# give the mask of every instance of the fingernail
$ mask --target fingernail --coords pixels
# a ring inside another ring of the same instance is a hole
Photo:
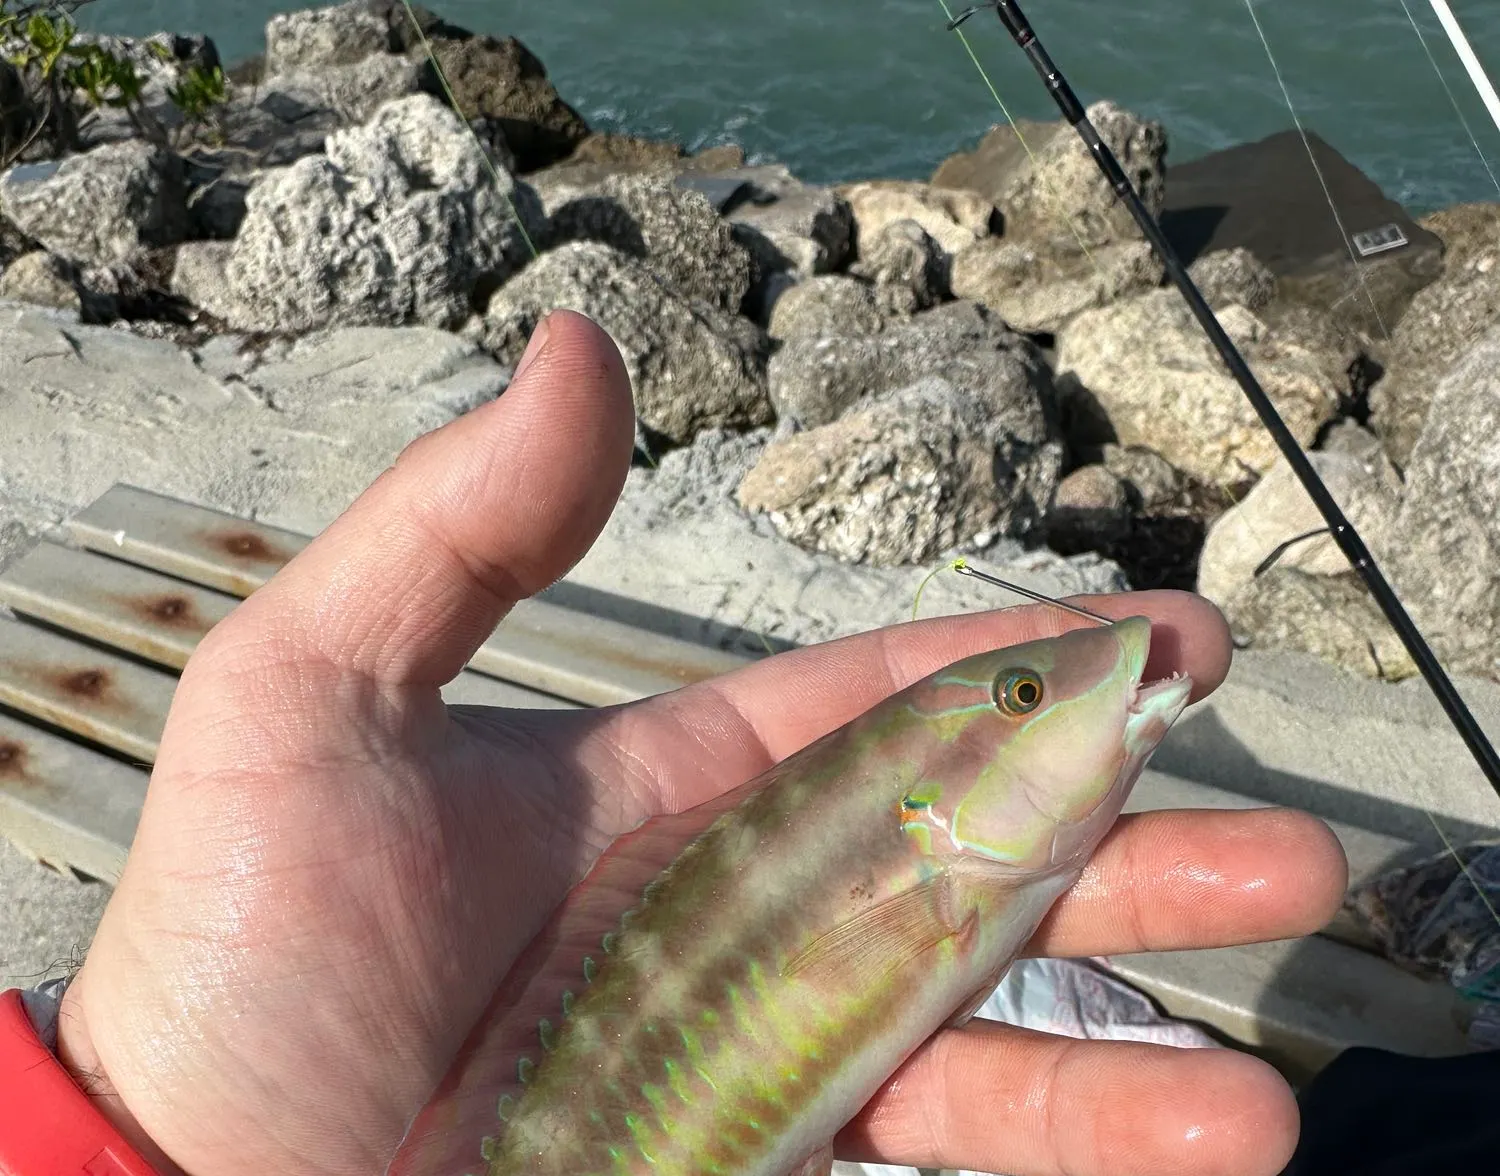
[[[545,348],[549,333],[549,318],[544,317],[535,328],[512,377],[513,381],[520,379],[529,367]]]

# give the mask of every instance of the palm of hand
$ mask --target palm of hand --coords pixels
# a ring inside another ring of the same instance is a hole
[[[620,709],[512,715],[444,707],[437,694],[509,605],[563,573],[602,525],[623,477],[632,435],[628,387],[609,342],[583,319],[559,313],[536,359],[501,400],[420,441],[331,529],[206,640],[181,680],[129,865],[64,1010],[61,1052],[75,1070],[95,1076],[107,1109],[162,1169],[212,1176],[257,1172],[380,1174],[517,955],[607,844],[651,814],[685,809],[749,778],[906,683],[968,652],[1018,641],[1067,623],[1052,609],[906,626],[780,657],[714,682]],[[1295,1111],[1279,1078],[1242,1055],[1062,1040],[977,1024],[933,1039],[840,1138],[843,1153],[895,1162],[1014,1171],[1277,1172],[1294,1136]],[[1342,860],[1323,826],[1290,813],[1168,814],[1123,821],[1033,941],[1034,950],[1073,955],[1236,942],[1298,934],[1319,924],[1342,890]],[[1210,607],[1176,593],[1110,602],[1118,614],[1149,611],[1166,637],[1152,661],[1184,668],[1211,690],[1228,661],[1221,624]]]

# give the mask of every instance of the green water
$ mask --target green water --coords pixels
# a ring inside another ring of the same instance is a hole
[[[491,0],[428,0],[444,18],[479,31],[519,35],[544,61],[561,92],[598,127],[677,137],[693,147],[730,140],[742,143],[754,157],[784,161],[808,180],[843,180],[874,176],[924,177],[943,156],[968,145],[1001,115],[955,36],[945,32],[938,0],[836,0],[762,5],[674,0],[551,0],[521,4]],[[1256,10],[1301,119],[1371,175],[1390,194],[1418,212],[1463,200],[1500,198],[1399,0],[1258,0]],[[1291,127],[1291,114],[1243,0],[1143,0],[1135,4],[1094,0],[1032,0],[1026,11],[1056,61],[1086,100],[1106,96],[1167,125],[1171,163]],[[260,50],[266,16],[289,7],[247,0],[98,0],[78,13],[86,26],[138,34],[162,28],[210,33],[230,61]],[[1030,67],[991,14],[979,14],[966,31],[1013,114],[1049,118],[1055,112]],[[1484,152],[1500,171],[1500,138],[1424,0],[1405,0]],[[1500,4],[1492,0],[1451,0],[1481,59],[1500,77]]]

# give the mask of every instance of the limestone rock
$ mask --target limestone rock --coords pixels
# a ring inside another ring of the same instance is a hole
[[[1241,247],[1212,251],[1197,259],[1189,269],[1189,274],[1211,306],[1216,308],[1237,304],[1253,312],[1260,310],[1272,301],[1276,293],[1276,277],[1250,250]]]
[[[220,318],[227,318],[233,307],[226,297],[226,271],[232,252],[232,244],[227,241],[199,241],[185,243],[177,249],[169,285],[172,292]]]
[[[1500,327],[1492,327],[1443,378],[1406,470],[1406,489],[1394,527],[1399,538],[1389,553],[1391,575],[1413,615],[1450,669],[1500,676]]]
[[[1385,371],[1369,392],[1373,422],[1394,461],[1405,466],[1425,425],[1437,385],[1463,353],[1494,324],[1500,321],[1500,216],[1485,216],[1476,211],[1465,218],[1469,232],[1462,236],[1454,233],[1455,244],[1445,257],[1443,275],[1415,295],[1407,312],[1393,330],[1389,344],[1383,348]]]
[[[667,175],[624,173],[607,177],[595,190],[551,208],[551,238],[554,243],[583,240],[600,242],[641,260],[667,284],[687,298],[737,312],[752,284],[752,262],[748,250],[734,239],[730,228],[701,193],[680,187]]]
[[[945,256],[935,240],[914,219],[903,219],[888,223],[874,239],[863,243],[859,260],[849,272],[873,282],[875,302],[885,314],[908,316],[937,304],[946,297],[948,284],[945,272]]]
[[[735,488],[764,450],[766,429],[743,434],[711,429],[698,434],[693,444],[664,453],[657,468],[632,468],[619,501],[599,539],[563,582],[546,594],[556,602],[602,609],[622,619],[715,645],[762,655],[768,645],[813,643],[910,619],[914,592],[931,566],[880,567],[851,563],[786,542],[762,513],[747,514],[735,504]],[[965,553],[971,565],[1054,595],[1121,590],[1126,585],[1117,566],[1092,554],[1069,557],[1000,537],[976,556]],[[921,603],[922,616],[969,613],[997,607],[996,589],[961,576],[940,574],[926,586]]]
[[[878,335],[800,335],[787,339],[769,363],[770,396],[784,428],[810,428],[829,423],[863,397],[897,390],[931,375],[984,399],[1012,433],[1038,443],[1056,435],[1055,391],[1047,368],[1037,348],[982,308],[970,303],[949,303],[890,326]]]
[[[766,512],[780,534],[810,550],[828,552],[844,560],[884,565],[917,562],[966,543],[987,544],[996,534],[1019,535],[1035,529],[1055,488],[1061,462],[1061,446],[1054,442],[1031,443],[1006,430],[983,397],[934,377],[867,401],[830,424],[773,441],[740,486],[738,498],[745,510]]]
[[[1050,249],[1011,239],[989,238],[954,258],[951,279],[954,297],[972,299],[991,308],[1017,330],[1054,333],[1081,311],[1156,288],[1162,280],[1163,268],[1146,242],[1126,242],[1097,249],[1086,255],[1080,250]]]
[[[1355,572],[1332,576],[1314,575],[1292,567],[1277,567],[1247,585],[1225,605],[1225,614],[1240,647],[1261,650],[1284,650],[1308,653],[1363,676],[1396,681],[1414,676],[1418,670]]]
[[[1027,159],[1027,151],[1021,140],[1034,148],[1065,127],[1060,121],[1047,122],[1022,119],[1016,121],[1021,133],[1020,139],[1009,123],[996,124],[983,136],[973,150],[953,154],[940,163],[931,177],[932,185],[943,188],[972,190],[997,205],[1013,181],[1016,168]]]
[[[1128,532],[1130,524],[1130,502],[1126,483],[1102,464],[1091,464],[1074,470],[1063,478],[1058,485],[1047,521],[1048,540],[1066,550],[1079,550],[1107,544]]]
[[[182,168],[177,156],[140,140],[106,145],[63,160],[15,165],[0,176],[0,212],[22,231],[58,255],[78,264],[129,263],[153,247],[172,244],[184,238],[187,221]]]
[[[702,429],[725,426],[739,428],[770,423],[771,412],[766,393],[765,356],[767,341],[755,323],[704,303],[694,303],[667,288],[639,261],[595,242],[578,242],[550,250],[495,293],[486,312],[481,333],[487,350],[514,363],[536,323],[553,309],[566,308],[588,315],[610,334],[622,354],[634,388],[637,415],[647,427],[677,443],[686,443]]]
[[[1145,447],[1129,447],[1116,444],[1107,444],[1102,447],[1102,462],[1106,469],[1117,477],[1126,488],[1133,508],[1149,513],[1172,502],[1182,493],[1185,479],[1179,471],[1153,450]]]
[[[768,331],[771,338],[781,340],[799,336],[870,335],[879,333],[885,325],[885,317],[876,303],[874,288],[868,283],[847,275],[825,273],[791,285],[778,295],[771,308]]]
[[[226,267],[226,320],[239,329],[294,331],[325,325],[417,322],[446,327],[463,322],[481,285],[502,282],[527,258],[526,235],[537,236],[543,227],[539,205],[530,189],[501,172],[497,188],[481,154],[452,112],[430,96],[417,95],[384,105],[369,124],[329,136],[327,157],[307,157],[287,168],[267,173],[249,193],[245,218]]]
[[[1341,412],[1357,412],[1357,402],[1380,370],[1372,364],[1371,346],[1367,337],[1349,328],[1341,316],[1337,317],[1329,309],[1278,300],[1271,303],[1256,315],[1276,340],[1301,349],[1312,355],[1331,386],[1338,390]]]
[[[1050,125],[1050,133],[1030,140],[1031,154],[1016,163],[992,197],[1005,217],[1006,235],[1061,242],[1076,238],[1089,248],[1138,238],[1138,230],[1077,133],[1060,121]],[[1114,153],[1150,212],[1158,217],[1164,203],[1167,138],[1161,124],[1141,118],[1105,100],[1088,107],[1089,118]]]
[[[888,224],[903,219],[915,220],[949,255],[957,255],[991,233],[996,211],[991,203],[975,193],[937,188],[923,183],[892,180],[879,180],[846,185],[835,190],[849,204],[854,219],[857,248],[863,249],[865,242],[873,242]]]
[[[19,257],[7,267],[0,277],[0,299],[15,301],[82,313],[82,300],[77,287],[75,268],[62,259],[44,250],[37,250]]]
[[[1269,470],[1279,454],[1274,443],[1176,291],[1162,290],[1078,315],[1058,336],[1057,359],[1058,378],[1086,391],[1104,410],[1120,444],[1152,447],[1174,466],[1205,482],[1227,485]],[[1243,307],[1231,306],[1220,313],[1221,322],[1249,361],[1298,442],[1306,448],[1338,408],[1340,390],[1327,375],[1322,358],[1306,347],[1279,337]]]
[[[384,104],[435,87],[427,62],[389,54],[376,54],[352,62],[287,70],[268,77],[255,91],[260,110],[271,110],[291,123],[320,123],[330,130],[364,124]],[[311,142],[298,136],[299,143]]]
[[[478,36],[463,40],[441,40],[433,43],[434,55],[465,117],[487,120],[497,126],[513,153],[518,171],[529,172],[567,157],[590,133],[584,118],[558,95],[540,60],[517,39]]]
[[[838,270],[845,265],[853,249],[854,224],[852,208],[832,188],[803,183],[778,164],[719,173],[728,179],[743,178],[750,188],[749,198],[739,202],[726,212],[737,238],[750,249],[761,275],[788,272],[801,279]]]
[[[266,48],[264,74],[270,76],[294,70],[340,66],[361,61],[371,55],[388,53],[393,47],[390,30],[382,18],[357,0],[345,4],[274,14],[265,27]]]
[[[1253,571],[1283,543],[1326,525],[1284,458],[1279,460],[1242,500],[1219,517],[1209,531],[1200,558],[1197,591],[1224,607],[1254,580]],[[1379,453],[1363,457],[1347,453],[1313,452],[1308,457],[1334,498],[1380,561],[1390,548],[1401,483],[1392,465]],[[1334,576],[1350,571],[1349,562],[1327,534],[1301,541],[1283,552],[1274,565],[1311,575]]]
[[[1418,224],[1439,237],[1442,243],[1444,269],[1450,271],[1463,269],[1481,255],[1493,251],[1500,236],[1500,202],[1477,202],[1456,205],[1433,212],[1419,219]]]

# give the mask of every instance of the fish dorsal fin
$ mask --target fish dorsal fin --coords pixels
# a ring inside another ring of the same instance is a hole
[[[896,970],[965,928],[955,924],[948,875],[938,874],[868,907],[847,921],[813,940],[786,964],[782,972],[788,977],[815,983],[827,975],[871,976]]]
[[[569,996],[585,988],[592,961],[603,960],[603,937],[619,928],[622,915],[640,902],[646,887],[720,817],[765,785],[762,777],[686,812],[654,817],[613,842],[566,898],[540,933],[519,956],[469,1034],[445,1077],[414,1119],[387,1170],[387,1176],[445,1176],[482,1171],[481,1142],[501,1131],[503,1111],[518,1099],[524,1084],[521,1071],[541,1059],[552,1030],[561,1022]]]

